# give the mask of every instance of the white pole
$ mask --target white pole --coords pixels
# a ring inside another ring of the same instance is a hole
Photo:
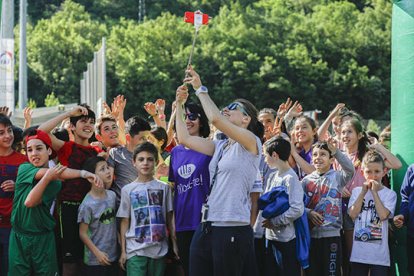
[[[26,0],[20,0],[20,39],[19,62],[19,109],[23,110],[26,107],[28,98],[27,89],[27,58],[26,35],[26,22],[27,8],[27,4]]]

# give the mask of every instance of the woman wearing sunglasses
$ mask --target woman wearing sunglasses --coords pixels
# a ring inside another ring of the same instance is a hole
[[[180,144],[173,148],[170,158],[169,182],[174,186],[174,213],[177,243],[181,264],[184,270],[185,275],[189,275],[189,260],[190,246],[193,235],[201,219],[201,205],[205,202],[209,187],[210,180],[208,166],[212,157],[193,150]],[[185,111],[184,116],[179,118],[185,118],[185,127],[189,135],[202,138],[203,139],[209,137],[210,131],[208,120],[203,110],[200,105],[193,103],[185,103]]]
[[[189,134],[183,121],[178,119],[184,115],[184,110],[182,106],[188,95],[187,86],[180,86],[177,90],[176,96],[177,106],[177,117],[176,128],[180,143],[187,147],[212,157],[209,168],[210,172],[210,193],[207,201],[203,206],[204,211],[202,215],[202,224],[197,228],[192,241],[190,252],[190,275],[257,275],[254,258],[253,232],[250,225],[251,207],[250,193],[252,193],[258,170],[261,153],[261,143],[259,137],[263,136],[263,126],[257,119],[257,110],[249,101],[240,99],[232,103],[222,110],[222,114],[210,97],[206,87],[202,86],[199,76],[190,66],[187,71],[188,77],[183,81],[192,85],[210,122],[229,138],[225,140],[213,141]]]

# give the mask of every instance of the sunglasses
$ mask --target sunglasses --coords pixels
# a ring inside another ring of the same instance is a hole
[[[226,108],[231,111],[236,110],[238,110],[244,114],[244,115],[249,116],[248,113],[245,108],[241,103],[237,102],[232,102],[234,103],[229,104]]]
[[[200,114],[196,113],[186,113],[184,116],[185,119],[189,118],[188,119],[191,121],[196,121],[200,116]]]

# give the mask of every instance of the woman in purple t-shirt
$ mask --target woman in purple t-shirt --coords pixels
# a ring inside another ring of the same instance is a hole
[[[210,180],[209,171],[209,165],[211,157],[178,144],[172,151],[170,157],[169,182],[173,183],[174,189],[174,213],[177,243],[179,251],[180,260],[186,275],[189,275],[189,256],[190,246],[193,235],[201,220],[201,208],[206,199],[209,189]],[[210,129],[208,120],[201,106],[194,103],[185,103],[185,124],[189,135],[207,138],[210,133]]]

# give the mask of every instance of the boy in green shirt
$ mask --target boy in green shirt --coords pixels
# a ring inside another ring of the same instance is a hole
[[[75,170],[69,169],[64,166],[58,165],[53,168],[48,169],[48,161],[53,152],[51,148],[52,142],[48,135],[44,132],[40,130],[35,130],[26,137],[26,152],[30,163],[24,163],[19,167],[18,174],[16,181],[12,215],[11,219],[12,229],[10,236],[9,251],[9,276],[36,275],[58,275],[58,269],[56,256],[55,239],[53,231],[56,222],[50,212],[50,208],[53,201],[61,188],[61,183],[58,179],[69,179],[81,177],[84,178],[98,186],[102,186],[102,181],[95,175],[86,171]]]

